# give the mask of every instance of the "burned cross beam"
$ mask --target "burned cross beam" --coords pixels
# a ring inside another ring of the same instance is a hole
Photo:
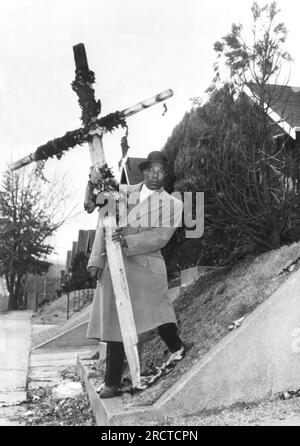
[[[90,128],[88,125],[68,132],[63,136],[52,140],[38,147],[34,153],[30,154],[11,164],[10,167],[12,170],[16,170],[25,166],[33,162],[41,161],[56,156],[59,160],[67,150],[86,143],[90,138]],[[118,127],[125,127],[127,118],[152,106],[164,101],[173,96],[173,91],[169,89],[136,104],[121,111],[117,111],[95,120],[92,125],[95,125],[106,130],[107,132],[111,132]]]

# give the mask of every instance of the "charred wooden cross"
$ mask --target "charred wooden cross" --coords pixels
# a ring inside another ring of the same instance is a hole
[[[98,118],[101,108],[101,102],[95,100],[95,94],[93,86],[95,79],[94,72],[89,69],[84,45],[81,43],[73,47],[76,68],[75,79],[72,84],[72,88],[76,92],[82,112],[81,118],[83,127],[66,133],[63,137],[55,139],[41,146],[33,153],[12,164],[11,169],[16,170],[34,161],[42,161],[54,156],[60,159],[64,152],[78,145],[88,141],[92,165],[90,172],[91,183],[90,187],[97,187],[103,190],[114,190],[118,186],[111,172],[106,163],[102,142],[102,137],[105,132],[111,131],[119,126],[126,127],[125,119],[130,116],[169,98],[173,95],[172,90],[167,90],[151,98],[141,102],[120,112],[112,113],[102,118]],[[116,226],[116,222],[114,216],[106,216],[96,227],[104,226],[106,234],[106,250],[114,291],[123,341],[132,380],[132,384],[134,388],[140,387],[140,368],[137,347],[137,337],[127,280],[120,245],[112,241],[112,233]],[[85,207],[88,212],[93,212],[95,205],[87,193],[85,201]]]

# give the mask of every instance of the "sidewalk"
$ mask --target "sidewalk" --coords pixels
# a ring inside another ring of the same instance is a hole
[[[28,362],[31,343],[31,323],[32,311],[14,311],[12,312],[0,313],[0,425],[12,425],[6,417],[9,412],[10,416],[21,402],[26,400],[26,389],[28,369]]]

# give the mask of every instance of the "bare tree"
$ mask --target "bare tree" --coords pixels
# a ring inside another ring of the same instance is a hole
[[[22,296],[24,279],[27,273],[41,274],[47,271],[50,265],[46,260],[47,256],[53,251],[53,247],[49,244],[49,239],[66,221],[74,215],[76,206],[70,205],[69,194],[70,189],[61,178],[48,184],[33,171],[24,170],[17,173],[7,170],[4,176],[2,186],[0,190],[0,275],[5,277],[9,298],[9,310],[19,308]]]
[[[240,24],[232,24],[231,32],[215,43],[214,48],[217,53],[217,59],[214,68],[216,74],[213,83],[215,84],[221,81],[221,65],[223,61],[229,69],[231,82],[240,87],[242,87],[249,82],[254,82],[259,85],[264,85],[272,81],[278,84],[278,79],[282,72],[283,65],[293,60],[290,55],[285,49],[285,44],[288,32],[283,22],[278,22],[277,17],[280,12],[275,1],[262,7],[254,2],[251,9],[252,17],[252,39],[250,40],[243,36],[243,26]]]

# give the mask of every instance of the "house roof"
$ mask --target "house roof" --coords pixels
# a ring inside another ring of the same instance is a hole
[[[300,131],[300,87],[285,86],[273,84],[267,84],[265,87],[265,102],[268,106],[270,110],[270,117],[281,127],[294,139],[296,138],[296,131]],[[250,95],[246,88],[246,93],[255,100],[260,100],[260,88],[258,84],[252,83],[248,83]]]
[[[72,264],[72,263],[77,251],[77,245],[78,245],[77,241],[73,241],[72,243],[71,258],[71,266]]]
[[[77,249],[76,253],[77,255],[80,251],[81,252],[85,253],[89,234],[89,231],[87,230],[79,230],[77,245]]]
[[[138,158],[128,157],[122,168],[120,182],[122,184],[129,184],[131,185],[136,184],[142,181],[143,179],[143,175],[138,166],[141,162],[145,160],[145,158]]]
[[[73,251],[69,250],[68,249],[67,254],[66,264],[65,268],[66,274],[68,274],[71,266],[71,258],[72,252]]]
[[[90,230],[89,229],[88,234],[87,242],[85,250],[85,254],[89,254],[91,252],[93,244],[95,237],[96,230]]]
[[[47,278],[60,278],[61,276],[61,270],[63,270],[64,266],[63,264],[51,264],[49,267],[47,274],[46,273]]]
[[[76,252],[75,254],[81,253],[82,251],[85,255],[90,253],[94,241],[95,235],[96,230],[79,230],[78,237]]]
[[[72,265],[72,262],[76,254],[80,253],[78,252],[82,252],[86,255],[89,255],[92,249],[92,247],[95,237],[95,230],[79,230],[78,235],[78,239],[76,243],[76,241],[72,242],[72,250],[67,251],[67,254],[65,270],[66,274],[69,273],[70,269]]]

